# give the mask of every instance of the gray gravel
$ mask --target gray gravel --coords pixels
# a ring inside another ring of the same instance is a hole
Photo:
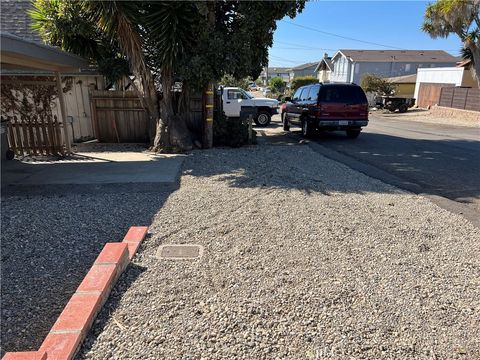
[[[239,149],[218,149],[194,153],[186,160],[180,189],[171,195],[153,221],[152,233],[114,290],[77,358],[88,359],[478,359],[480,354],[480,237],[477,230],[461,217],[448,213],[421,197],[404,192],[363,175],[318,155],[305,145],[261,146]],[[204,245],[204,257],[195,261],[171,261],[155,259],[159,244],[192,243]]]
[[[136,185],[131,185],[126,189],[104,187],[103,191],[109,192],[83,193],[83,188],[69,185],[69,191],[73,195],[17,196],[2,196],[1,211],[1,287],[1,356],[7,351],[22,351],[38,349],[51,327],[106,242],[121,240],[130,226],[137,224],[149,224],[152,217],[162,205],[169,194],[164,192],[150,193],[135,193]]]

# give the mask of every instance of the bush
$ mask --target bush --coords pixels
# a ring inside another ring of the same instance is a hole
[[[284,91],[286,85],[282,78],[278,77],[274,77],[270,79],[269,84],[273,93],[280,93]]]
[[[370,74],[365,74],[362,78],[361,82],[361,86],[365,92],[370,92],[375,94],[388,96],[394,94],[396,89],[396,85],[386,79],[376,75]]]
[[[319,82],[317,78],[313,76],[306,76],[302,77],[298,77],[293,79],[291,83],[291,90],[294,91],[300,87],[311,84],[317,83]]]
[[[247,119],[243,120],[239,118],[227,118],[223,112],[222,114],[214,117],[213,130],[213,142],[214,146],[222,146],[239,147],[248,144],[249,140],[248,132],[249,130],[249,122]],[[255,132],[252,133],[252,143],[255,143]]]

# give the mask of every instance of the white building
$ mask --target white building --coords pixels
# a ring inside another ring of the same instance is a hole
[[[431,68],[438,67],[455,66],[457,59],[444,51],[438,50],[356,50],[340,49],[332,58],[333,69],[330,80],[333,82],[352,82],[360,84],[362,77],[366,74],[373,74],[385,77],[394,77],[415,74],[419,68]]]

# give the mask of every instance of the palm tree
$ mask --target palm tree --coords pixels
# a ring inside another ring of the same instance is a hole
[[[30,14],[33,20],[33,26],[47,42],[101,63],[107,54],[127,60],[130,70],[141,83],[142,89],[136,89],[149,117],[149,133],[154,150],[177,148],[183,150],[191,148],[191,140],[183,118],[176,115],[173,108],[172,87],[174,80],[174,66],[184,50],[194,39],[195,34],[190,25],[199,15],[195,2],[143,1],[134,1],[130,2],[115,0],[105,1],[87,0],[83,2],[64,0],[35,0],[34,4],[35,8]],[[159,99],[156,82],[159,77],[163,96]],[[152,62],[152,51],[155,55]]]
[[[432,38],[442,37],[446,38],[452,33],[457,34],[463,43],[466,55],[472,57],[474,74],[480,87],[480,18],[479,14],[480,4],[480,0],[437,0],[435,3],[431,4],[426,8],[422,30],[428,33]]]

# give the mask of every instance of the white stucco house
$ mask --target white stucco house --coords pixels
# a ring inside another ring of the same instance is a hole
[[[330,82],[351,82],[360,84],[362,77],[366,74],[373,74],[385,77],[394,77],[406,75],[415,74],[419,68],[431,68],[455,66],[457,59],[453,56],[442,50],[359,50],[339,49],[331,59],[333,70],[330,76]]]

